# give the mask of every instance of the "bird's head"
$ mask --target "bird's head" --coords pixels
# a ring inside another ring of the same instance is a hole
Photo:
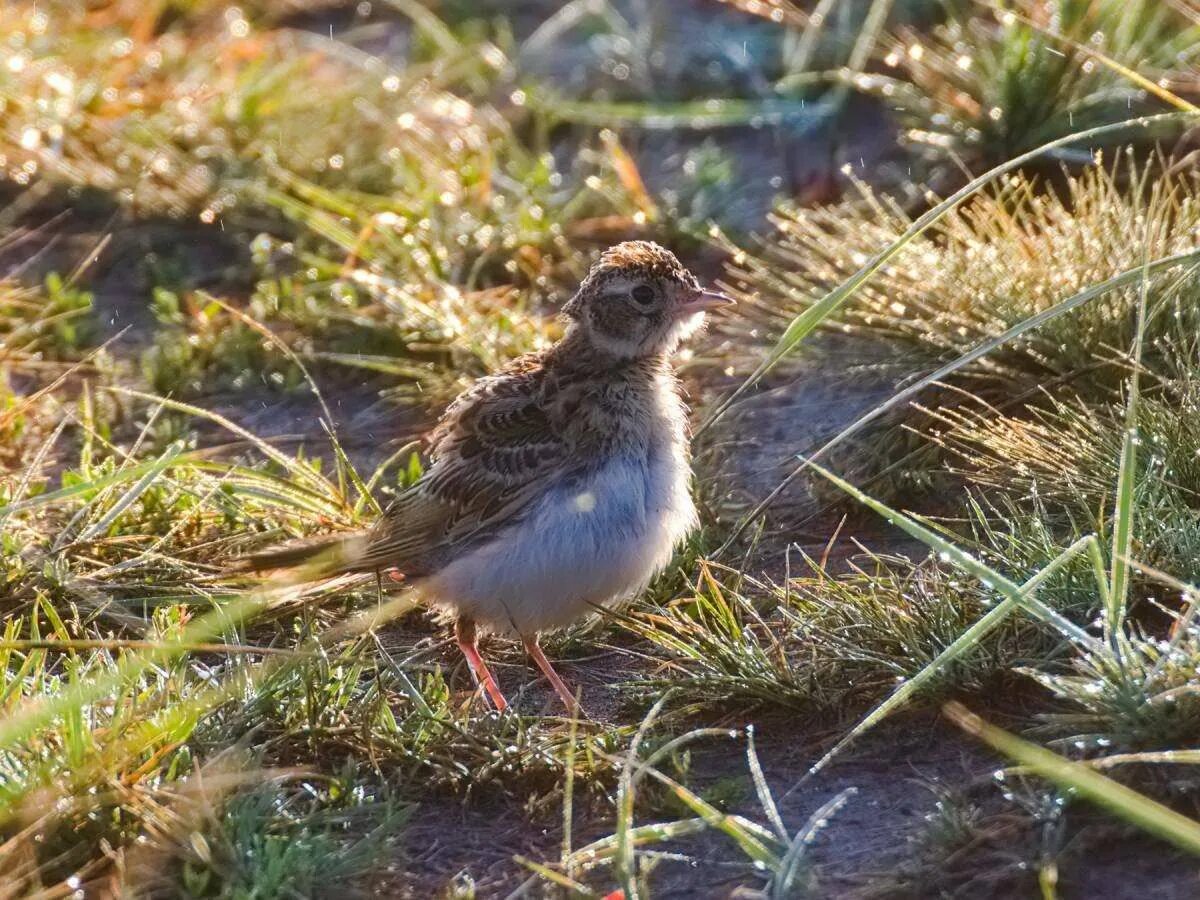
[[[563,311],[575,328],[597,349],[621,359],[638,359],[672,352],[679,343],[702,326],[706,310],[731,305],[735,302],[723,293],[704,289],[694,275],[684,268],[673,254],[655,243],[644,241],[631,241],[616,245],[603,253]]]

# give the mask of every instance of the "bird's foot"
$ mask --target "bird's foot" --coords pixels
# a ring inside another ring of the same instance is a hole
[[[508,707],[508,702],[500,690],[497,683],[480,654],[477,645],[472,642],[459,639],[458,644],[467,662],[475,685],[482,685],[487,695],[498,712],[504,712]]]
[[[536,637],[522,637],[523,643],[527,652],[547,678],[566,708],[569,715],[581,718],[587,717],[578,700],[555,670],[540,647]]]

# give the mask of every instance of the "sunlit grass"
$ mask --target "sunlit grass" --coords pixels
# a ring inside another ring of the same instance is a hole
[[[1136,80],[1143,77],[1154,87],[1171,84],[1196,100],[1189,74],[1200,51],[1200,32],[1183,7],[1151,0],[1101,0],[1085,3],[1023,0],[1012,4],[951,4],[949,18],[926,35],[909,29],[890,40],[882,50],[883,72],[861,78],[861,85],[901,111],[909,141],[924,150],[924,159],[947,178],[957,167],[995,164],[1066,134],[1162,107],[1164,103]],[[1087,152],[1066,150],[1063,158],[1079,161]]]
[[[730,573],[705,569],[697,589],[660,606],[633,613],[626,626],[655,645],[667,663],[660,678],[631,684],[631,689],[654,692],[670,685],[678,697],[700,702],[719,696],[732,710],[751,702],[767,708],[785,704],[819,719],[872,703],[927,665],[988,609],[991,598],[933,556],[917,564],[903,557],[891,558],[865,554],[853,561],[851,574],[834,575],[821,569],[818,562],[793,553],[792,566],[815,572],[777,585],[749,584]],[[1020,660],[1039,659],[1055,650],[1056,639],[1028,623],[1013,621],[938,675],[940,688],[982,689]]]
[[[523,857],[527,890],[651,897],[660,863],[693,858],[689,841],[708,831],[743,885],[781,899],[821,889],[811,850],[850,794],[835,794],[810,817],[795,817],[772,787],[745,723],[768,713],[839,728],[800,790],[899,709],[966,695],[974,706],[1027,697],[1011,725],[1065,754],[1059,759],[956,712],[964,727],[1028,768],[1029,809],[1076,790],[1150,833],[1193,849],[1195,825],[1157,803],[1195,796],[1186,778],[1165,793],[1144,766],[1194,764],[1196,642],[1196,455],[1196,281],[1200,186],[1176,155],[1090,156],[1091,139],[1175,136],[1188,114],[1077,133],[1188,96],[1195,35],[1157,4],[1063,4],[1057,21],[1040,16],[1049,4],[1018,4],[1033,24],[959,12],[930,36],[885,30],[916,7],[869,0],[869,28],[775,4],[744,4],[779,63],[738,70],[754,88],[706,96],[746,51],[733,40],[699,79],[690,53],[658,59],[663,10],[568,3],[522,40],[453,3],[431,10],[404,0],[340,11],[351,25],[335,39],[288,17],[326,4],[141,3],[8,5],[0,14],[8,54],[0,68],[0,157],[13,204],[1,226],[70,208],[87,230],[112,231],[114,244],[172,222],[180,257],[148,260],[150,328],[135,336],[137,359],[109,352],[86,271],[43,277],[34,249],[0,284],[0,880],[20,894],[130,890],[199,896],[322,896],[404,860],[407,827],[430,800],[515,810],[562,845],[558,858]],[[434,409],[456,387],[557,336],[553,301],[571,290],[599,244],[652,229],[697,237],[737,199],[736,165],[709,145],[680,163],[692,180],[658,196],[647,187],[621,127],[785,127],[813,116],[814,67],[830,61],[902,105],[922,174],[1030,153],[924,213],[859,184],[855,198],[820,209],[781,207],[774,233],[749,251],[726,244],[743,301],[714,358],[689,367],[702,395],[713,368],[788,378],[787,358],[818,329],[840,330],[876,347],[889,375],[918,374],[877,411],[951,466],[937,518],[922,518],[868,477],[906,460],[883,439],[801,467],[929,548],[915,560],[886,551],[816,559],[766,539],[735,564],[718,514],[631,612],[562,641],[572,660],[619,658],[620,697],[593,722],[537,714],[538,688],[515,690],[515,712],[488,713],[454,654],[409,598],[357,575],[307,586],[227,576],[229,559],[288,538],[360,528],[422,471],[416,444],[394,449],[375,471],[363,470],[315,423],[302,452],[280,449],[213,408],[216,393],[310,392],[325,419],[325,367],[350,365]],[[541,84],[529,60],[571,37],[608,62],[601,92]],[[975,805],[945,805],[918,853],[934,867],[990,827]],[[222,276],[197,281],[180,262],[219,232],[231,258]],[[698,747],[740,759],[714,783],[691,759]],[[1083,763],[1155,794],[1155,801],[1089,776]],[[402,57],[371,42],[391,28],[407,36]],[[1044,830],[1039,874],[1050,885],[1054,837]],[[1167,85],[1146,98],[1124,65]],[[1011,816],[1006,838],[1029,833],[1027,811]]]
[[[435,380],[448,370],[473,377],[547,341],[548,298],[583,271],[572,239],[587,238],[593,226],[637,228],[636,204],[608,172],[582,163],[561,172],[545,142],[527,143],[482,95],[508,64],[494,44],[457,42],[410,60],[392,60],[304,31],[263,27],[235,7],[182,19],[165,6],[124,4],[103,12],[19,3],[2,13],[0,32],[19,36],[20,50],[0,75],[0,94],[7,104],[0,145],[10,182],[30,190],[118,205],[133,219],[169,216],[205,229],[240,232],[252,246],[250,314],[285,330],[301,351],[331,363],[362,366],[407,380]],[[191,391],[210,369],[258,373],[256,340],[237,326],[225,324],[215,344],[206,299],[184,294],[175,304],[195,313],[172,323],[146,361],[158,389]],[[179,325],[193,333],[179,340]]]
[[[1044,403],[1049,390],[1097,399],[1113,396],[1127,368],[1123,354],[1133,338],[1135,283],[1143,257],[1123,235],[1144,227],[1155,268],[1149,280],[1153,314],[1147,321],[1146,359],[1176,365],[1169,360],[1184,352],[1194,330],[1194,272],[1169,268],[1159,275],[1158,253],[1195,252],[1196,183],[1189,176],[1159,175],[1157,166],[1142,168],[1127,163],[1108,169],[1098,166],[1068,179],[1066,189],[1042,191],[1038,180],[1013,175],[991,192],[938,205],[941,218],[931,223],[931,212],[914,221],[894,202],[861,184],[859,198],[826,208],[779,210],[775,235],[755,254],[738,252],[730,272],[740,285],[747,316],[729,327],[735,346],[771,346],[767,364],[748,356],[749,385],[786,358],[797,337],[818,325],[870,341],[864,377],[895,381],[896,399],[856,420],[818,452],[837,451],[839,462],[885,494],[927,484],[939,458],[921,432],[932,427],[927,410],[949,411],[973,396],[1017,416]],[[883,444],[870,436],[887,435]]]
[[[825,326],[880,341],[881,349],[893,351],[904,372],[944,362],[1087,287],[1140,264],[1143,246],[1128,239],[1133,227],[1150,233],[1150,259],[1195,249],[1200,203],[1200,187],[1189,173],[1160,175],[1158,167],[1112,162],[1090,167],[1058,189],[1017,174],[992,191],[980,193],[910,243]],[[742,282],[749,316],[764,344],[794,315],[809,308],[820,294],[855,272],[870,255],[900,236],[913,221],[895,202],[860,184],[860,195],[839,205],[812,209],[782,209],[777,213],[775,235],[759,253],[735,261],[734,275]],[[1054,378],[1078,391],[1096,392],[1120,383],[1120,355],[1133,338],[1132,291],[1116,291],[999,348],[957,375],[957,383],[984,397],[1011,397]],[[1170,352],[1162,342],[1194,332],[1190,280],[1182,289],[1170,277],[1153,283],[1154,297],[1174,295],[1148,324],[1148,353]]]
[[[452,691],[428,641],[388,651],[374,634],[374,586],[332,585],[249,594],[217,578],[224,560],[254,541],[371,516],[307,461],[281,458],[282,472],[170,453],[152,468],[123,466],[106,450],[92,446],[86,469],[64,475],[65,490],[50,495],[35,491],[8,497],[3,564],[6,592],[1,693],[9,726],[25,735],[19,743],[5,742],[0,757],[4,773],[0,810],[7,824],[30,824],[0,864],[31,888],[85,871],[110,878],[110,863],[91,855],[102,838],[123,858],[139,839],[131,863],[150,852],[144,838],[202,882],[223,870],[220,847],[207,857],[165,822],[177,816],[174,785],[213,749],[253,736],[266,764],[326,768],[327,761],[364,753],[396,782],[454,794],[551,790],[562,771],[565,741],[577,744],[570,757],[580,768],[584,797],[604,782],[621,729],[586,726],[569,733],[551,718],[486,715],[473,699]],[[68,702],[47,717],[37,711],[40,701],[79,690],[92,701]],[[57,805],[50,818],[27,820],[30,805],[50,796]],[[121,772],[121,790],[92,791]],[[49,856],[34,852],[35,845],[57,849]]]

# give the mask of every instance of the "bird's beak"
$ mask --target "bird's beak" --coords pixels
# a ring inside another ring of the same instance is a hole
[[[678,307],[678,315],[684,317],[713,309],[735,305],[736,301],[731,297],[721,292],[710,290],[701,290],[693,295]]]

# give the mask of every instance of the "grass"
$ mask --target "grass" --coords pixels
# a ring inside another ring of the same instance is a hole
[[[841,465],[888,496],[927,486],[941,459],[921,433],[937,427],[919,414],[921,407],[936,409],[944,419],[966,400],[992,405],[1022,420],[1046,404],[1047,388],[1092,399],[1112,397],[1125,374],[1123,351],[1133,339],[1135,285],[1090,297],[1090,289],[1120,275],[1135,275],[1143,259],[1121,236],[1134,227],[1147,228],[1151,260],[1194,251],[1195,184],[1189,178],[1128,163],[1087,168],[1059,190],[1041,191],[1039,179],[1016,174],[990,192],[976,193],[959,206],[950,205],[965,189],[935,208],[943,217],[911,219],[896,202],[861,184],[858,198],[825,208],[779,210],[775,235],[757,255],[740,254],[733,269],[748,314],[730,332],[738,345],[774,345],[769,359],[777,365],[794,339],[788,316],[810,328],[817,322],[872,346],[864,376],[906,388],[888,408],[875,411],[854,426],[873,425],[838,451]],[[1190,275],[1167,272],[1151,283],[1154,316],[1147,322],[1147,354],[1169,368],[1190,340],[1195,312]],[[839,283],[854,283],[869,269],[879,274],[835,313],[814,299]],[[868,260],[870,249],[891,241],[888,261]],[[894,452],[878,452],[880,437],[898,446]],[[750,378],[759,379],[768,370],[758,364]],[[925,390],[914,404],[900,402],[916,395],[917,386]],[[919,372],[936,370],[914,385]]]
[[[1184,7],[1141,0],[1130,3],[1105,1],[1084,3],[1022,0],[1013,4],[949,4],[948,18],[925,35],[911,30],[899,33],[883,50],[883,72],[863,77],[861,85],[900,110],[908,140],[925,152],[944,177],[953,178],[953,169],[995,165],[1066,134],[1122,119],[1156,105],[1155,87],[1186,84],[1196,45],[1195,21]]]
[[[564,178],[545,152],[525,143],[498,113],[443,89],[484,90],[473,47],[462,47],[460,65],[442,57],[394,71],[378,59],[205,4],[186,10],[123,7],[95,14],[31,7],[6,11],[5,34],[21,34],[28,49],[6,70],[10,174],[27,195],[117,203],[134,227],[155,227],[166,216],[239,234],[250,252],[229,304],[173,276],[169,259],[151,301],[157,330],[138,367],[151,394],[121,392],[132,374],[123,361],[86,372],[90,380],[21,385],[6,419],[25,441],[5,484],[5,702],[9,712],[33,713],[39,697],[58,695],[55,711],[9,722],[26,737],[6,751],[6,879],[23,892],[113,882],[207,894],[296,895],[364,871],[372,853],[395,853],[407,803],[376,802],[367,779],[394,793],[404,783],[447,795],[535,797],[561,779],[565,743],[581,780],[580,804],[597,796],[622,729],[586,726],[566,732],[540,717],[487,717],[452,688],[419,628],[397,658],[373,640],[332,627],[347,610],[375,603],[369,590],[237,599],[242,589],[215,579],[223,559],[282,536],[363,523],[379,508],[366,487],[391,491],[420,472],[404,454],[370,477],[356,472],[334,443],[328,476],[320,458],[282,454],[236,424],[189,402],[219,389],[244,393],[267,375],[277,391],[308,389],[307,363],[369,365],[407,383],[454,385],[544,341],[549,329],[533,299],[580,272],[566,230],[586,241],[589,216],[610,217],[607,227],[637,227],[618,186],[578,168]],[[41,373],[52,360],[68,366],[89,351],[89,296],[54,276],[37,288],[6,284],[5,352],[12,371]],[[250,450],[231,458],[185,453],[166,439],[179,417],[210,421]],[[262,758],[231,764],[235,779],[214,793],[190,797],[189,772],[252,739]],[[287,787],[250,790],[261,766],[286,767]],[[58,93],[53,124],[29,100],[32,85]],[[30,796],[61,798],[56,815],[28,820]],[[344,92],[318,107],[298,100],[297,79],[312,93]],[[67,32],[79,38],[61,46],[50,38]],[[342,776],[338,758],[359,760]],[[85,695],[105,703],[72,707]],[[355,142],[330,144],[349,130]]]
[[[1119,161],[1090,167],[1068,179],[1063,189],[1046,191],[1038,178],[1013,175],[1000,187],[975,196],[904,247],[877,279],[826,325],[854,335],[877,338],[903,360],[904,372],[959,357],[986,338],[1006,330],[1087,287],[1140,264],[1142,247],[1127,240],[1131,227],[1148,228],[1155,238],[1147,250],[1154,259],[1195,248],[1196,182],[1183,171],[1159,177],[1159,167]],[[763,340],[779,333],[782,324],[812,305],[812,297],[853,274],[872,249],[894,241],[914,223],[896,202],[861,184],[859,196],[838,206],[780,211],[776,224],[778,239],[765,244],[762,255],[740,259],[736,272],[751,308],[747,316]],[[987,355],[957,375],[957,384],[987,399],[1021,394],[1049,379],[1069,380],[1076,390],[1102,390],[1120,383],[1119,355],[1132,341],[1132,291],[1113,293]],[[1181,295],[1149,325],[1148,346],[1155,348],[1170,335],[1187,335],[1195,305]],[[1108,367],[1095,365],[1106,350],[1117,359]],[[1168,278],[1156,291],[1170,293],[1174,283]]]
[[[793,559],[794,566],[814,573],[789,579],[779,585],[743,582],[736,573],[705,569],[697,591],[679,596],[665,605],[634,613],[627,626],[654,644],[672,661],[664,676],[635,686],[651,696],[669,685],[679,696],[700,703],[717,696],[730,707],[791,705],[797,711],[835,716],[881,699],[898,683],[922,670],[987,610],[991,598],[934,556],[915,563],[904,557],[883,557],[865,552],[846,574],[834,575],[812,559]],[[1014,622],[937,676],[940,689],[984,690],[1017,661],[1052,654],[1056,641],[1024,622]],[[721,584],[720,574],[733,584]]]
[[[118,203],[134,219],[181,218],[203,232],[238,230],[252,251],[237,288],[251,316],[285,332],[304,354],[324,361],[431,379],[448,370],[472,377],[545,342],[553,327],[538,316],[548,291],[582,272],[570,259],[569,230],[585,236],[594,227],[637,228],[635,202],[593,165],[560,172],[547,146],[526,143],[499,110],[473,101],[499,82],[507,60],[491,42],[467,44],[440,32],[439,48],[417,44],[407,67],[301,30],[262,27],[241,12],[219,15],[222,4],[200,4],[185,16],[173,16],[169,4],[119,5],[104,13],[19,4],[6,11],[0,29],[19,37],[22,47],[0,81],[9,108],[0,146],[12,180],[34,197],[58,193]],[[165,285],[158,311],[171,319],[144,364],[159,388],[192,389],[208,370],[225,368],[231,382],[257,371],[256,339],[237,324],[210,313],[208,298]],[[69,33],[81,38],[59,45],[54,36]],[[311,105],[296,85],[324,100]]]
[[[584,2],[526,14],[453,5],[191,3],[16,4],[0,11],[0,141],[6,205],[0,219],[0,641],[0,895],[115,893],[273,897],[410,891],[417,895],[651,897],[673,884],[724,884],[778,898],[819,894],[863,825],[839,812],[863,799],[818,780],[903,710],[959,699],[952,721],[1015,767],[984,788],[935,774],[930,819],[883,892],[1022,882],[1053,896],[1060,873],[1096,864],[1070,847],[1115,848],[1136,829],[1191,853],[1196,850],[1195,736],[1197,497],[1197,188],[1185,146],[1162,145],[1191,123],[1196,35],[1188,4],[1028,2],[1000,14],[981,4],[860,3],[867,26],[778,4],[739,4],[678,54],[662,54],[692,27],[659,9]],[[769,504],[738,522],[723,514],[724,472],[702,469],[705,531],[631,609],[550,642],[582,684],[590,721],[545,714],[543,689],[508,643],[487,647],[516,710],[489,713],[442,633],[403,595],[354,576],[307,586],[227,577],[229,559],[283,539],[360,528],[421,472],[420,446],[399,439],[354,446],[331,410],[357,390],[384,395],[394,416],[420,421],[460,386],[557,336],[553,312],[600,245],[630,235],[660,236],[691,252],[737,203],[744,166],[707,133],[770,129],[800,142],[804,123],[843,113],[850,86],[881,96],[901,123],[904,184],[828,174],[843,196],[825,206],[780,205],[763,239],[714,229],[742,305],[684,371],[706,437],[757,384],[791,385],[791,356],[840,331],[898,388],[816,451],[782,440],[778,449],[850,509],[883,517],[878,547],[854,543],[862,515],[831,528],[825,549],[800,550],[776,534]],[[295,444],[259,435],[250,412],[286,399],[313,419]],[[645,131],[688,136],[667,188],[647,177]],[[942,200],[925,192],[962,166],[991,169]]]
[[[396,836],[402,833],[409,810],[366,786],[362,773],[348,769],[330,778],[312,782],[285,772],[261,771],[266,784],[225,797],[244,776],[234,774],[231,786],[228,773],[210,773],[205,784],[189,787],[167,817],[178,826],[162,840],[173,859],[163,866],[164,849],[158,848],[130,861],[133,878],[146,889],[181,892],[185,896],[200,897],[218,895],[310,896],[328,891],[371,870],[380,853],[395,852]]]

